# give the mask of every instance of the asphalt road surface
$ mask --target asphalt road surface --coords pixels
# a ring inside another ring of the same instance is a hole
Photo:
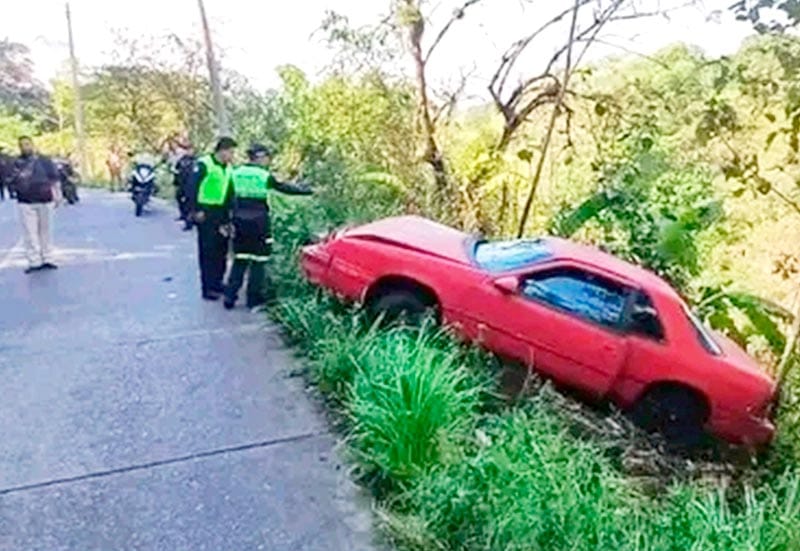
[[[261,316],[242,310],[231,312],[200,299],[194,233],[181,233],[168,204],[157,204],[142,219],[136,219],[128,196],[82,190],[83,203],[57,211],[55,239],[60,270],[25,275],[15,204],[0,203],[0,541],[1,550],[271,550],[370,550],[370,515],[334,451],[334,442],[320,413],[291,372],[297,367],[273,327]]]

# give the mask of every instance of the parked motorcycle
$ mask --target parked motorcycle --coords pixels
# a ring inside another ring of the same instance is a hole
[[[135,205],[135,215],[138,217],[142,215],[145,207],[149,202],[156,189],[156,174],[155,167],[149,164],[144,164],[140,163],[135,165],[129,177],[128,184],[132,199]]]
[[[71,205],[79,202],[77,190],[77,184],[80,180],[80,175],[74,169],[71,163],[68,159],[60,158],[54,158],[53,161],[57,169],[61,187],[62,194],[65,200]]]

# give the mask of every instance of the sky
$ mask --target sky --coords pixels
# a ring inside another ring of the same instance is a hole
[[[327,10],[333,10],[349,17],[353,24],[360,25],[376,21],[388,11],[389,0],[205,0],[216,43],[221,51],[223,65],[244,75],[257,87],[263,89],[279,84],[275,68],[286,63],[298,66],[313,78],[329,64],[331,55],[317,30]],[[478,93],[484,90],[504,50],[518,37],[522,36],[553,14],[572,4],[572,0],[484,0],[468,12],[466,17],[454,27],[432,61],[431,71],[435,80],[443,85],[454,80],[463,72],[471,73],[471,89]],[[196,0],[71,0],[77,53],[82,67],[87,68],[108,62],[114,34],[119,31],[131,36],[158,36],[169,32],[184,36],[200,36],[199,18]],[[646,55],[677,41],[698,46],[713,56],[734,52],[751,31],[749,25],[736,21],[726,9],[732,0],[698,0],[694,6],[670,12],[669,18],[657,17],[609,27],[602,35],[603,43],[593,48],[591,56],[596,57],[634,52]],[[4,7],[0,25],[0,37],[29,45],[39,79],[47,83],[64,66],[68,53],[63,0],[22,0]],[[523,61],[521,70],[530,72],[549,58],[566,29],[562,28],[549,37],[544,35]],[[432,29],[447,20],[454,7],[463,2],[456,0],[430,0]],[[644,8],[685,4],[687,0],[637,0]]]

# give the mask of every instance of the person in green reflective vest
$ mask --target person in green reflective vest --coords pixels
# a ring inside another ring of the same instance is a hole
[[[267,147],[261,144],[253,144],[248,151],[249,162],[234,169],[232,178],[234,191],[233,204],[234,260],[225,289],[224,307],[231,310],[235,305],[246,274],[248,275],[247,298],[247,307],[252,308],[263,305],[267,299],[265,285],[267,276],[266,265],[272,250],[272,236],[268,196],[271,190],[293,195],[307,195],[313,193],[307,186],[278,182],[269,169],[272,153]]]
[[[194,200],[191,208],[193,219],[198,228],[198,257],[200,268],[202,291],[203,298],[207,300],[218,300],[224,291],[223,281],[225,273],[229,243],[228,227],[230,220],[230,208],[233,195],[232,188],[232,163],[237,143],[232,138],[224,137],[218,141],[214,153],[200,158],[194,168],[194,184],[196,191],[189,194]]]

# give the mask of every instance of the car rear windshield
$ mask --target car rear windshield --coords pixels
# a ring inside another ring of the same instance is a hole
[[[722,349],[716,341],[712,333],[703,323],[697,315],[692,312],[689,308],[685,308],[685,313],[696,333],[698,339],[700,343],[707,352],[715,356],[719,356],[722,355]]]
[[[541,239],[534,240],[520,240],[489,242],[480,242],[476,245],[474,253],[475,261],[480,268],[490,272],[500,272],[513,270],[532,265],[552,257],[554,251]]]

